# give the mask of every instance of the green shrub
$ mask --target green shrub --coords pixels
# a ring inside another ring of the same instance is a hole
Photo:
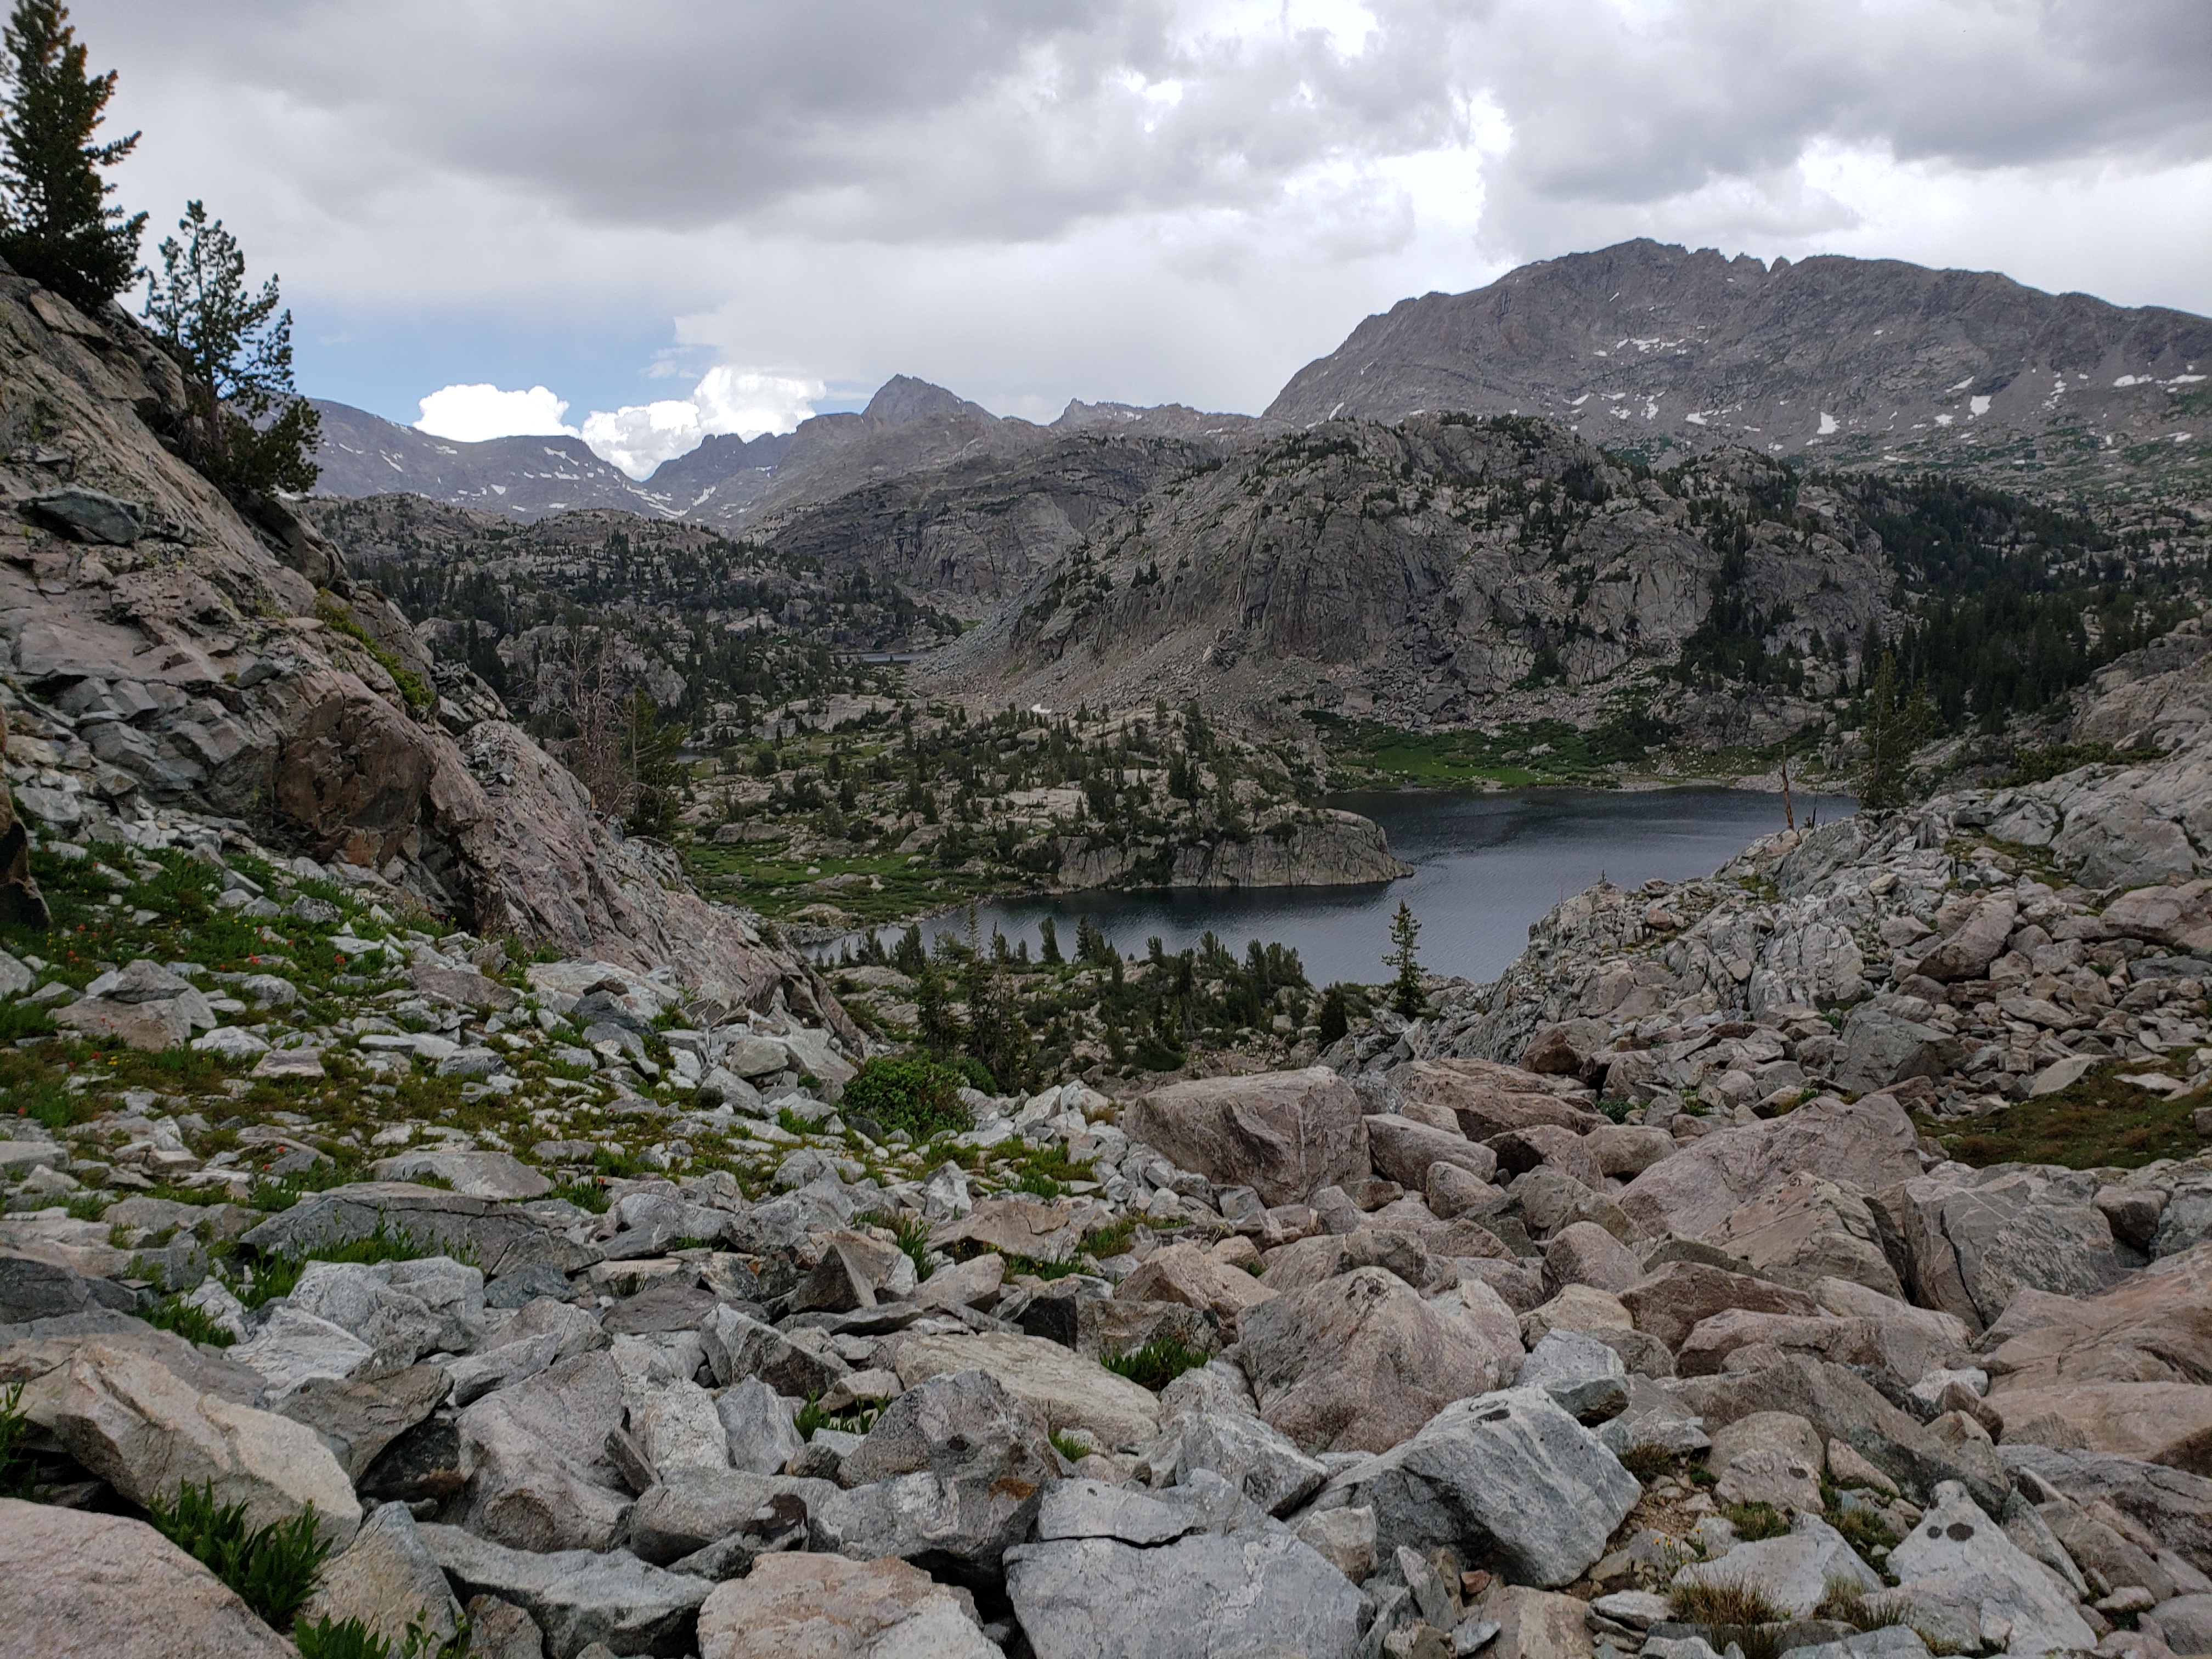
[[[999,1084],[988,1067],[981,1060],[970,1055],[960,1055],[946,1062],[947,1066],[957,1073],[957,1082],[995,1097],[1000,1092]]]
[[[244,1503],[220,1506],[216,1501],[211,1478],[202,1488],[183,1486],[171,1504],[157,1498],[149,1505],[149,1520],[165,1537],[205,1565],[270,1626],[281,1630],[313,1589],[332,1545],[316,1535],[316,1514],[311,1502],[297,1517],[248,1530]]]
[[[335,1623],[326,1615],[314,1625],[296,1625],[292,1633],[301,1659],[391,1659],[392,1650],[389,1639],[374,1633],[357,1619]]]
[[[1171,1338],[1161,1338],[1125,1353],[1105,1358],[1101,1361],[1106,1368],[1156,1393],[1183,1372],[1203,1366],[1208,1357]]]
[[[228,1348],[237,1340],[232,1331],[218,1323],[199,1308],[188,1304],[181,1296],[171,1296],[141,1316],[151,1326],[174,1333],[190,1342]]]
[[[1641,1483],[1647,1485],[1668,1473],[1674,1460],[1673,1454],[1656,1444],[1638,1443],[1632,1447],[1618,1459],[1623,1467]]]
[[[903,1131],[918,1143],[945,1133],[958,1133],[972,1127],[972,1117],[957,1097],[963,1078],[955,1070],[921,1057],[897,1059],[878,1057],[866,1061],[854,1077],[845,1085],[838,1103],[842,1112],[869,1118],[885,1132]]]

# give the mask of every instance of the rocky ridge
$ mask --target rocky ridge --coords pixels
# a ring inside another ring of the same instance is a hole
[[[0,375],[25,422],[0,474],[18,519],[0,543],[0,692],[12,720],[9,770],[21,807],[59,838],[90,836],[154,848],[206,841],[313,858],[369,894],[489,930],[643,969],[670,963],[740,1000],[763,996],[796,965],[764,949],[737,915],[706,905],[598,819],[576,781],[464,673],[440,672],[404,617],[380,594],[350,580],[337,550],[279,502],[250,524],[156,439],[183,394],[173,365],[119,311],[96,323],[32,284],[0,279]]]
[[[1826,256],[1771,264],[1639,240],[1520,267],[1480,290],[1407,299],[1360,324],[1337,350],[1297,373],[1266,412],[1270,418],[1304,426],[1340,418],[1395,421],[1419,413],[1513,414],[1555,419],[1589,441],[1659,464],[1720,445],[1740,444],[1833,467],[1944,466],[2013,489],[2021,480],[2123,488],[2137,479],[2202,491],[2205,375],[2212,371],[2212,322],[2164,307],[2121,308],[2082,295],[2046,295],[1995,273],[1929,270],[1902,262]]]

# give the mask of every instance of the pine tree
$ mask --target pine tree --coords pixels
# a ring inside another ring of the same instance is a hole
[[[1057,966],[1062,964],[1063,957],[1058,938],[1055,919],[1048,915],[1040,921],[1040,933],[1042,963],[1048,966]]]
[[[1333,984],[1327,988],[1321,1000],[1317,1019],[1320,1043],[1325,1048],[1340,1040],[1347,1034],[1349,1023],[1349,1006],[1342,984]]]
[[[1856,781],[1859,805],[1868,810],[1890,810],[1905,805],[1907,775],[1913,754],[1932,726],[1932,714],[1920,690],[1916,685],[1908,696],[1903,691],[1894,655],[1886,653],[1881,659],[1868,691],[1863,736],[1867,748],[1867,758]]]
[[[1421,925],[1401,899],[1391,924],[1392,950],[1383,960],[1397,969],[1392,983],[1391,1006],[1395,1012],[1409,1019],[1419,1017],[1426,1009],[1426,1000],[1422,988],[1415,942]]]
[[[248,501],[281,491],[301,495],[313,488],[319,471],[310,457],[320,441],[319,416],[296,392],[292,374],[291,313],[279,309],[278,279],[270,276],[257,295],[246,286],[246,259],[234,237],[195,199],[177,227],[185,239],[166,238],[160,246],[164,268],[152,276],[145,313],[184,371],[190,409],[181,441],[188,459],[235,501]]]
[[[100,175],[131,154],[139,133],[101,144],[90,142],[116,86],[117,74],[87,76],[86,48],[75,39],[66,8],[57,0],[18,0],[5,27],[6,113],[0,120],[0,256],[21,274],[63,295],[86,313],[94,314],[130,283],[137,272],[138,240],[147,216],[105,205],[112,188]]]

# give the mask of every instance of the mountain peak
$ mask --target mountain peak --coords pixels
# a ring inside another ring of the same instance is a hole
[[[863,412],[866,416],[890,425],[898,425],[935,416],[963,416],[994,424],[998,418],[982,408],[933,383],[902,374],[896,374],[878,390]]]

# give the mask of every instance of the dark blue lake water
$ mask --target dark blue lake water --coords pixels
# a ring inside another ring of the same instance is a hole
[[[1528,927],[1562,899],[1605,876],[1620,884],[1706,876],[1758,836],[1784,827],[1779,795],[1714,787],[1628,793],[1550,788],[1482,794],[1391,792],[1339,796],[1331,803],[1376,819],[1413,876],[1363,887],[1091,892],[994,902],[976,908],[983,938],[994,928],[1038,950],[1040,920],[1053,916],[1064,950],[1072,950],[1079,918],[1093,915],[1123,952],[1140,954],[1155,934],[1170,951],[1184,949],[1211,930],[1240,955],[1249,939],[1281,942],[1297,949],[1311,982],[1383,980],[1389,921],[1401,898],[1420,920],[1419,952],[1425,967],[1481,981],[1497,976],[1525,946]],[[1794,801],[1801,828],[1814,813],[1824,823],[1855,810],[1849,798],[1798,794]],[[925,937],[965,933],[965,912],[924,924]]]

